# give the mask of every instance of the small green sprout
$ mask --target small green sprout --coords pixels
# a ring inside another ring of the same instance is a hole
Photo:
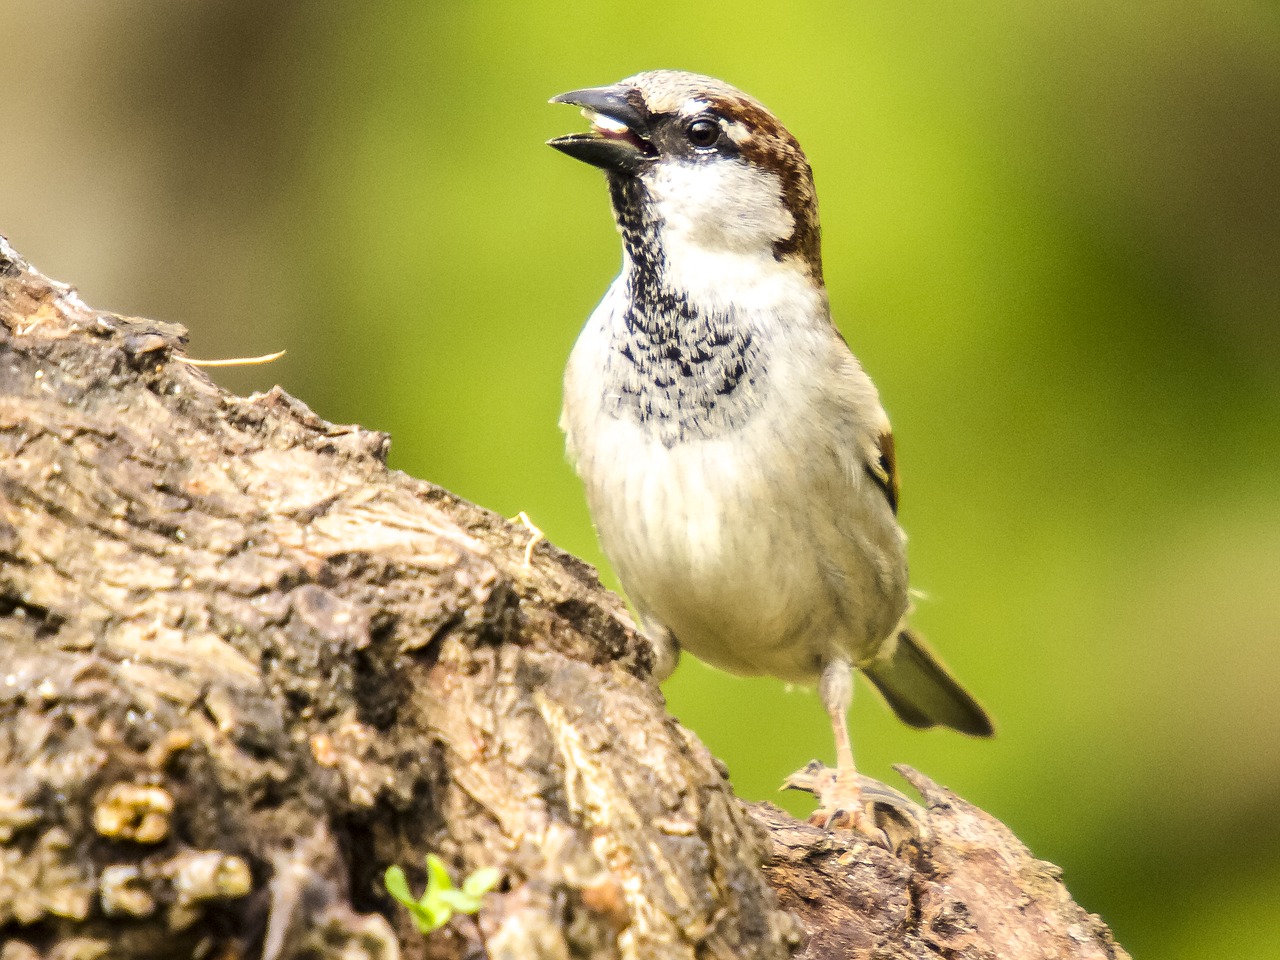
[[[483,896],[494,888],[501,878],[501,872],[495,868],[483,868],[475,871],[463,881],[461,888],[455,888],[444,863],[434,853],[426,856],[427,872],[427,886],[421,898],[415,899],[410,890],[403,870],[396,864],[386,870],[384,880],[387,891],[411,913],[416,924],[423,934],[428,934],[446,924],[455,912],[473,914],[479,910]]]

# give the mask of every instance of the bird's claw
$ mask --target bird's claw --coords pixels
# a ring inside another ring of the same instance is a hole
[[[887,827],[893,826],[893,834],[920,834],[924,832],[926,821],[925,811],[899,791],[881,782],[850,771],[843,780],[836,771],[815,760],[788,777],[782,785],[782,789],[795,789],[810,793],[819,799],[819,807],[808,819],[809,824],[830,830],[846,830],[862,834],[886,849],[896,849]]]
[[[817,796],[821,788],[818,780],[824,776],[833,776],[834,772],[827,768],[819,760],[814,759],[807,764],[787,777],[779,789],[792,789],[810,793]]]
[[[841,830],[861,834],[885,849],[892,851],[894,847],[888,835],[875,821],[870,811],[872,806],[868,803],[866,809],[837,807],[833,809],[820,808],[810,815],[807,822],[812,825],[827,830]]]

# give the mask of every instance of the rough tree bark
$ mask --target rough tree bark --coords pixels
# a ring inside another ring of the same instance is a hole
[[[664,711],[644,642],[590,568],[542,541],[527,553],[530,531],[385,466],[386,436],[324,422],[279,389],[245,399],[227,394],[184,360],[181,328],[91,310],[68,288],[39,274],[0,241],[0,958],[321,957],[542,958],[1125,957],[1102,924],[1072,904],[1052,867],[1035,860],[1001,824],[910,771],[927,804],[891,852],[852,836],[823,833],[768,806],[736,801],[714,757]],[[425,853],[438,852],[458,877],[480,866],[498,867],[504,879],[476,916],[461,916],[425,938],[381,889],[381,871],[397,862],[420,884]]]

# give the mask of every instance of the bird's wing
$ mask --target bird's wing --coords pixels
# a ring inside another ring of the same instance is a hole
[[[840,346],[836,351],[837,376],[833,378],[837,386],[833,400],[848,413],[858,453],[866,473],[882,491],[893,513],[897,514],[900,488],[894,439],[890,422],[880,402],[878,392],[858,360],[849,349],[840,331],[832,324],[831,329]]]
[[[868,459],[866,467],[868,473],[884,493],[893,512],[897,514],[899,499],[899,482],[893,434],[887,422],[879,434],[875,452]]]

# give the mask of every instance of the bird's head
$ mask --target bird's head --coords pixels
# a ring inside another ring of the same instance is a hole
[[[744,256],[748,261],[769,260],[799,269],[821,288],[822,274],[818,210],[810,167],[797,141],[762,104],[733,87],[713,78],[679,71],[661,70],[637,74],[610,86],[577,90],[554,97],[551,102],[580,106],[592,128],[588,133],[567,135],[549,141],[549,146],[604,170],[609,176],[614,211],[631,256],[685,257],[679,250]]]

